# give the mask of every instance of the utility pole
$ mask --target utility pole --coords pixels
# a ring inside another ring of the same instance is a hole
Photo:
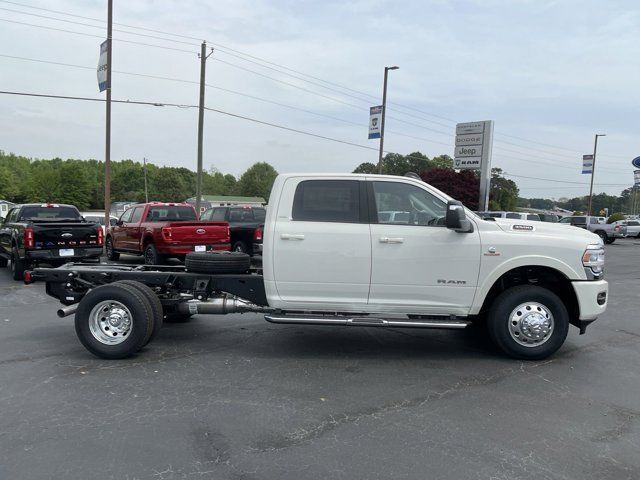
[[[105,187],[104,196],[105,218],[105,225],[110,226],[110,218],[111,198],[110,200],[111,162],[110,156],[111,150],[111,89],[112,67],[112,34],[113,12],[113,0],[108,0],[107,44],[107,75],[106,98],[106,110],[105,155]]]
[[[607,134],[596,134],[595,137],[593,160],[592,170],[591,174],[590,189],[587,215],[591,217],[592,209],[593,182],[594,180],[596,161],[596,157],[597,149],[598,137],[605,136]]]
[[[146,159],[147,158],[143,157],[143,165],[144,179],[145,199],[145,203],[149,202],[148,194],[147,181],[147,176]]]
[[[380,143],[379,150],[378,169],[378,173],[381,174],[383,173],[383,167],[382,160],[383,156],[384,134],[385,125],[386,107],[387,86],[388,72],[390,70],[396,70],[400,68],[397,66],[393,66],[391,67],[385,67],[384,75],[383,90],[383,94],[382,115],[381,120]]]
[[[196,211],[199,218],[201,211],[202,184],[203,168],[203,136],[204,114],[205,88],[206,66],[206,60],[213,52],[213,47],[208,55],[206,53],[206,42],[201,43],[201,52],[199,56],[201,61],[200,68],[200,86],[199,109],[198,130],[197,163],[196,205]]]

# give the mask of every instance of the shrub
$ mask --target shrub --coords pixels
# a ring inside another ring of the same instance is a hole
[[[616,221],[625,220],[625,217],[623,213],[619,212],[615,213],[614,213],[608,218],[607,223],[610,224],[616,222]]]

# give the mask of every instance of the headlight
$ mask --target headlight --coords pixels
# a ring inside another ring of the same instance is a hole
[[[601,277],[604,271],[605,255],[604,248],[599,244],[597,245],[588,245],[582,257],[582,262],[588,277],[590,278],[597,278]]]

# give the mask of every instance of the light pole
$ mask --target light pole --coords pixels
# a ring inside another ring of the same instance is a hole
[[[592,200],[593,184],[595,171],[598,137],[606,136],[606,134],[595,134],[595,138],[592,169],[590,185],[590,190],[587,215],[591,217],[592,209]]]
[[[383,167],[382,162],[383,155],[384,135],[386,108],[387,85],[388,71],[391,70],[396,70],[400,68],[397,66],[390,67],[385,67],[383,89],[383,93],[382,116],[381,120],[380,143],[379,153],[378,170],[379,174],[382,174]]]

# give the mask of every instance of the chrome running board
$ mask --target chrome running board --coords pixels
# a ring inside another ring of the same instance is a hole
[[[300,314],[292,315],[278,315],[270,314],[265,316],[265,320],[271,323],[282,324],[334,325],[349,326],[412,328],[463,329],[470,325],[471,321],[457,319],[443,316],[439,318],[432,317],[428,318],[407,319],[401,318],[384,318],[365,316],[330,316],[309,314],[309,315]]]

